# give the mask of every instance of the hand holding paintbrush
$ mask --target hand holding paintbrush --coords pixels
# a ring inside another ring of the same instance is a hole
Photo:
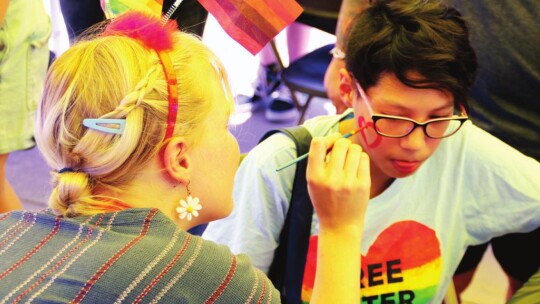
[[[360,145],[354,143],[347,139],[339,138],[335,136],[313,138],[311,143],[306,172],[306,177],[308,192],[315,211],[319,220],[319,227],[317,251],[317,268],[315,284],[327,284],[332,277],[347,278],[345,285],[340,285],[347,298],[345,302],[352,303],[359,298],[358,278],[360,274],[360,265],[361,247],[366,209],[368,205],[371,183],[369,158]],[[312,299],[325,299],[320,301],[326,303],[325,294],[314,292]],[[348,138],[359,130],[340,136]],[[331,148],[332,154],[327,153]]]

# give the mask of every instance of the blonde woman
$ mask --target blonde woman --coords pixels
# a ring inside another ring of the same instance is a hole
[[[160,20],[137,13],[128,13],[115,19],[96,37],[80,41],[56,60],[48,73],[43,100],[38,110],[36,132],[38,147],[53,170],[54,188],[49,200],[50,209],[39,212],[15,211],[0,215],[0,302],[16,301],[110,303],[162,302],[167,303],[280,303],[280,296],[263,273],[253,267],[245,255],[234,256],[227,248],[188,234],[187,229],[228,215],[232,208],[233,178],[239,162],[239,148],[227,125],[233,106],[233,100],[222,65],[213,53],[195,37],[178,31],[175,25],[160,26]],[[321,230],[327,233],[320,239],[319,298],[315,301],[324,302],[331,296],[341,303],[355,303],[359,297],[355,282],[359,276],[359,248],[370,181],[361,177],[369,175],[368,159],[359,146],[335,137],[314,139],[308,170],[311,192],[317,196],[313,203],[321,219]],[[332,145],[332,155],[327,158],[326,151]]]

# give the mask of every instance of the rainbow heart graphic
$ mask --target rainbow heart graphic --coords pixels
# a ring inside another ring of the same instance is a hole
[[[362,292],[362,303],[376,304],[381,303],[427,303],[431,301],[436,292],[440,277],[442,266],[440,244],[434,230],[420,223],[413,221],[401,221],[392,224],[381,233],[369,249],[367,255],[361,257],[362,265],[362,275],[359,281]],[[310,240],[302,290],[302,303],[308,303],[312,293],[316,268],[317,244],[318,236],[314,235]]]

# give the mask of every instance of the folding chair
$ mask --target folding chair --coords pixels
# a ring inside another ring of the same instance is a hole
[[[300,114],[297,124],[301,124],[304,120],[308,108],[313,97],[328,98],[323,83],[326,70],[332,58],[329,52],[334,47],[334,43],[316,49],[285,66],[278,50],[275,40],[271,40],[271,45],[281,71],[281,78],[282,82],[291,92],[292,99]],[[297,2],[304,8],[304,13],[295,21],[300,23],[305,24],[334,35],[341,1],[324,1],[306,0]],[[296,92],[302,93],[308,96],[306,101],[303,105],[296,96]]]

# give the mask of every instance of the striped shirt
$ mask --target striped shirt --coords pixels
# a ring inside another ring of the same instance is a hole
[[[227,247],[204,240],[178,228],[176,224],[156,209],[128,209],[120,212],[99,214],[94,216],[67,218],[57,216],[47,209],[39,212],[16,211],[0,215],[0,303],[158,303],[280,303],[280,295],[264,274],[252,266],[247,255],[233,255]]]

